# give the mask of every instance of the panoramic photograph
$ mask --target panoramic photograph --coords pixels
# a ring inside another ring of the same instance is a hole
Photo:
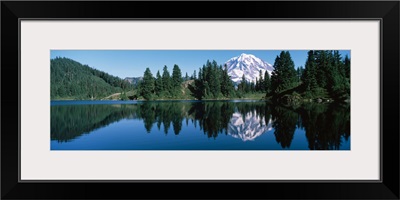
[[[331,50],[50,50],[50,150],[252,150],[293,150],[297,151],[320,150],[326,151],[351,150],[350,133],[350,74],[351,50]]]

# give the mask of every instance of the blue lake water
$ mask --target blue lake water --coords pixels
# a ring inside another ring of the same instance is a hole
[[[262,101],[51,101],[51,150],[350,150],[350,109],[348,105],[320,104],[307,104],[297,108],[272,105]]]

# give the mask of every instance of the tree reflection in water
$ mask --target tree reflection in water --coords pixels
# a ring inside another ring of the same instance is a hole
[[[263,102],[201,101],[166,101],[164,102],[142,102],[134,104],[94,105],[65,105],[51,106],[51,139],[60,142],[68,142],[81,135],[90,133],[95,130],[124,119],[131,119],[142,120],[147,133],[151,133],[153,127],[163,131],[166,135],[171,131],[175,135],[181,134],[183,123],[188,126],[189,122],[198,130],[202,132],[209,138],[218,139],[219,134],[228,135],[245,141],[252,141],[272,130],[276,141],[282,148],[289,149],[297,129],[304,129],[310,150],[336,150],[340,148],[342,139],[348,140],[350,136],[350,110],[349,105],[321,104],[306,104],[298,108],[291,108],[268,104]]]

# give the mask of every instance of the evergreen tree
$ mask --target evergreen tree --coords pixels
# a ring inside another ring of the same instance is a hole
[[[276,56],[274,64],[274,71],[272,71],[271,80],[271,92],[274,94],[278,93],[281,90],[278,90],[278,87],[281,85],[283,85],[283,75],[281,71],[282,71],[282,65],[281,58],[278,56]],[[282,56],[282,53],[281,54]]]
[[[306,60],[304,72],[302,76],[302,81],[304,85],[305,91],[311,91],[318,87],[317,79],[316,78],[317,70],[316,61],[314,55],[314,51],[309,51],[308,54],[307,60]]]
[[[203,75],[202,74],[202,68],[199,68],[199,72],[198,76],[199,80],[201,80]]]
[[[345,70],[346,78],[350,79],[350,60],[348,56],[346,55],[344,59],[344,65],[343,63]]]
[[[178,65],[175,64],[173,69],[172,70],[172,89],[171,93],[174,98],[179,97],[181,93],[181,85],[183,80],[182,79],[182,74],[181,70]]]
[[[228,74],[227,65],[225,64],[223,69],[222,74],[221,92],[225,97],[230,97],[234,90],[234,87],[232,82]]]
[[[324,87],[332,93],[333,92],[333,88],[337,85],[336,80],[340,76],[339,73],[338,69],[335,65],[335,59],[332,51],[326,51],[327,59],[327,65],[325,69],[325,73],[327,82],[327,85]]]
[[[258,85],[258,91],[264,92],[265,90],[265,86],[264,88],[265,83],[264,82],[262,70],[260,70],[259,73],[259,77],[258,81],[259,81],[257,85]]]
[[[172,85],[171,81],[172,82],[167,66],[165,65],[163,69],[162,79],[163,87],[163,92],[167,93],[165,94],[170,94],[172,90]]]
[[[190,80],[189,79],[188,73],[186,71],[185,80],[186,81]]]
[[[315,56],[317,69],[316,78],[317,82],[319,87],[323,88],[327,88],[330,83],[328,83],[332,80],[329,80],[330,76],[331,67],[331,63],[330,56],[328,51],[315,51]]]
[[[194,96],[198,99],[202,99],[204,96],[204,87],[203,72],[202,68],[199,68],[198,79],[195,79],[195,81]]]
[[[265,71],[264,78],[264,90],[268,96],[270,93],[271,82],[270,77],[268,71]]]
[[[210,89],[210,82],[209,84],[211,69],[211,64],[208,59],[206,65],[203,65],[202,72],[202,79],[203,93],[202,91],[203,97],[209,98],[211,94]]]
[[[178,65],[175,64],[173,68],[172,77],[172,84],[173,88],[179,88],[181,86],[182,80],[182,76],[181,71]]]
[[[163,87],[162,78],[158,69],[156,76],[155,85],[155,93],[158,95],[160,95],[163,90]]]
[[[333,52],[333,54],[332,69],[330,75],[331,73],[332,79],[332,83],[329,89],[330,89],[331,93],[331,96],[336,99],[345,98],[349,95],[350,95],[350,86],[349,79],[346,78],[346,72],[345,65],[342,61],[342,60],[341,56],[337,50]]]
[[[208,80],[210,88],[210,91],[213,98],[217,98],[219,95],[221,90],[220,87],[220,82],[219,69],[217,64],[215,60],[212,61],[209,71],[210,72],[209,75]]]
[[[246,88],[247,82],[244,74],[243,73],[241,81],[238,86],[238,90],[239,90],[244,93],[245,91],[246,93]]]
[[[348,56],[346,55],[344,60],[343,62],[344,72],[345,70],[345,75],[347,82],[346,80],[347,85],[346,89],[346,93],[349,99],[350,97],[350,81],[351,83],[350,76],[350,60]]]
[[[333,64],[332,64],[334,69],[339,73],[337,74],[343,77],[347,76],[346,75],[345,69],[344,65],[342,61],[342,58],[338,50],[334,50],[336,51],[333,51]]]
[[[149,68],[146,68],[145,72],[144,73],[143,80],[141,84],[141,95],[147,100],[152,99],[154,92],[155,83],[154,78]]]
[[[296,84],[296,71],[294,67],[294,63],[288,51],[282,51],[279,56],[276,57],[274,64],[274,71],[272,72],[271,81],[271,91],[272,93],[277,94],[285,90],[293,88]]]
[[[172,77],[172,85],[173,91],[172,93],[174,97],[177,97],[180,93],[181,89],[182,77],[181,71],[178,65],[175,64],[173,68]]]

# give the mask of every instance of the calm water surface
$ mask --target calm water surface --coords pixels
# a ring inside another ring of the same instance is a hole
[[[350,150],[350,107],[346,105],[307,104],[297,108],[290,108],[268,104],[262,101],[156,101],[152,102],[134,101],[51,101],[51,150]]]

